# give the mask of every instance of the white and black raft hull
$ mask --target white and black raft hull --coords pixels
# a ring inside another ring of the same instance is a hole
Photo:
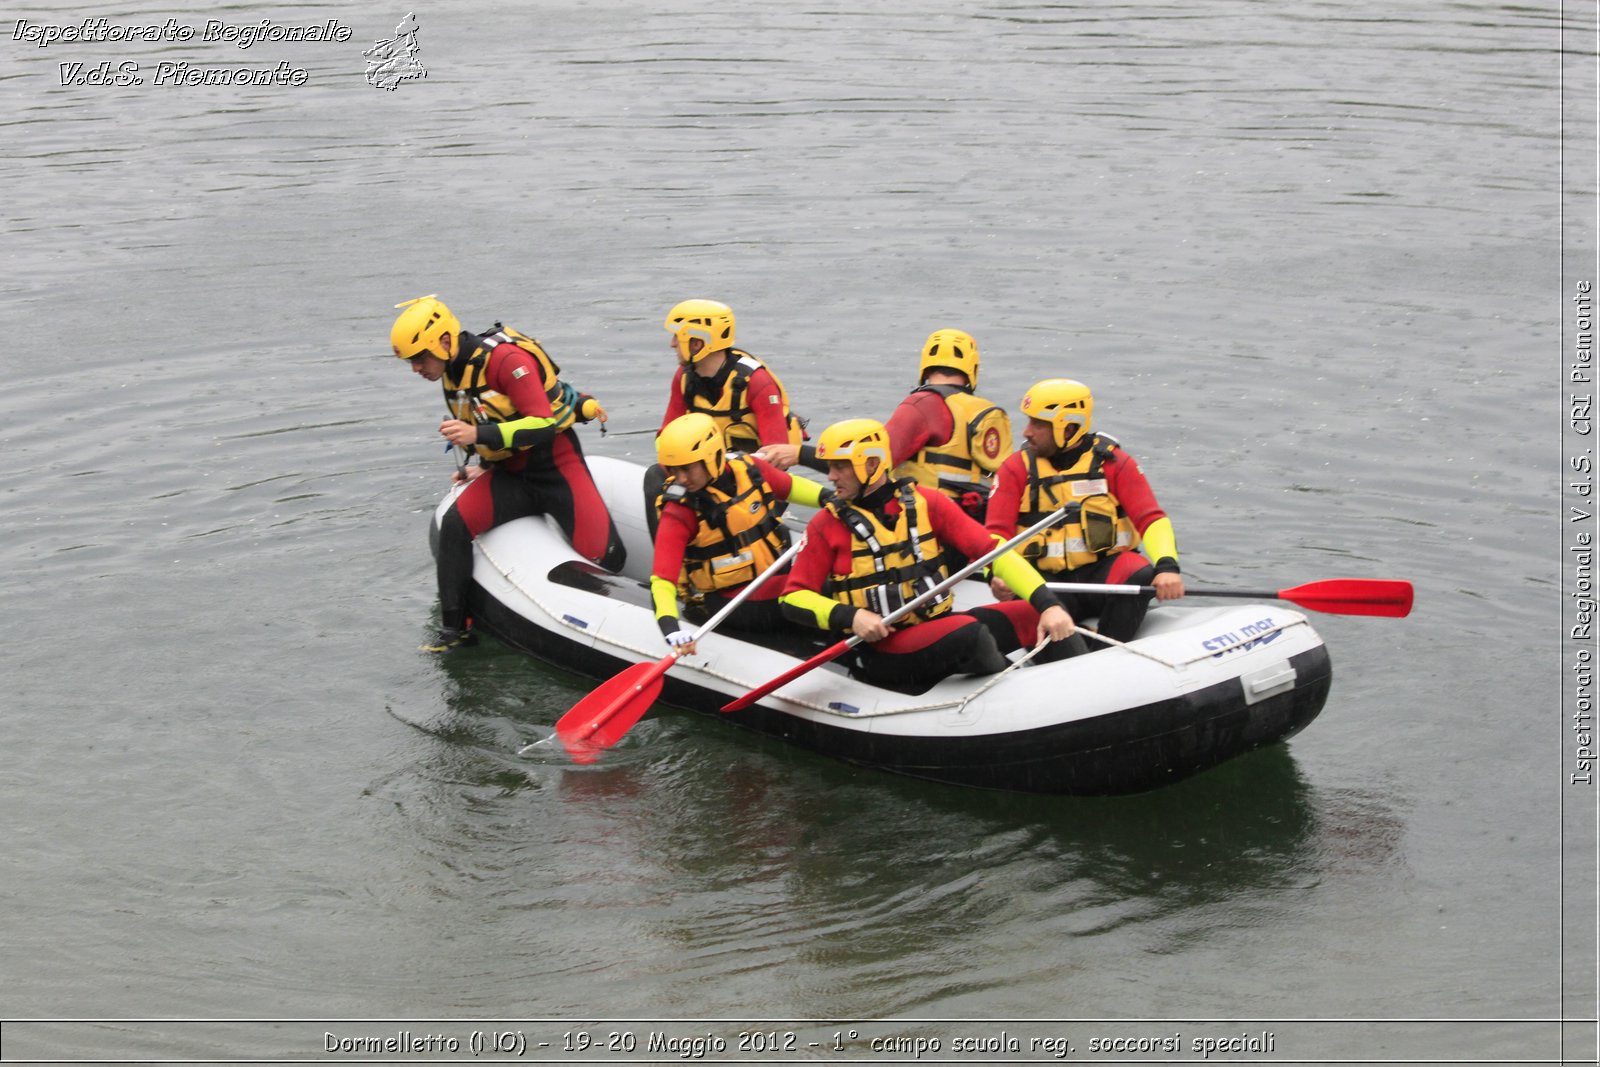
[[[1282,741],[1306,727],[1321,711],[1331,683],[1330,657],[1306,617],[1277,603],[1195,606],[1153,606],[1136,641],[1058,663],[1024,666],[994,677],[953,676],[913,696],[853,680],[837,661],[815,668],[740,713],[720,714],[719,707],[814,655],[834,639],[797,630],[768,648],[721,630],[700,640],[697,652],[669,670],[659,702],[705,713],[857,765],[958,785],[1033,793],[1103,795],[1142,792],[1184,779],[1257,748]],[[631,664],[658,660],[667,652],[651,609],[647,585],[651,555],[639,464],[595,456],[587,461],[628,550],[624,572],[612,574],[577,556],[552,520],[519,519],[495,528],[476,540],[471,607],[477,626],[520,650],[602,681]],[[992,599],[985,584],[966,580],[958,584],[958,607],[970,607]]]

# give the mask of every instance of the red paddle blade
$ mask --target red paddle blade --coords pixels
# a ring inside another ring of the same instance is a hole
[[[677,658],[669,655],[662,660],[631,665],[598,687],[561,717],[556,724],[556,736],[578,762],[593,762],[596,751],[613,746],[648,710],[664,685],[664,674]]]
[[[1371,579],[1333,579],[1309,583],[1279,591],[1278,597],[1317,611],[1339,614],[1391,617],[1405,617],[1412,611],[1414,591],[1411,583],[1403,580]]]

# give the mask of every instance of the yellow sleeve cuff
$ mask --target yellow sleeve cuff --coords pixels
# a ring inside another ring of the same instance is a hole
[[[993,563],[993,573],[1003,581],[1011,591],[1024,600],[1029,600],[1037,589],[1046,582],[1034,567],[1014,550],[1010,550],[998,557]]]
[[[490,425],[498,429],[502,448],[521,448],[530,447],[538,441],[539,435],[547,431],[553,431],[557,421],[553,418],[541,416],[524,416],[520,418]],[[479,427],[480,443],[483,435],[484,427]]]
[[[678,618],[677,587],[674,583],[653,575],[650,582],[651,595],[657,618]]]
[[[811,507],[820,507],[821,495],[824,491],[824,487],[814,482],[799,476],[793,476],[791,480],[791,488],[788,498],[789,502]]]
[[[1141,545],[1147,557],[1153,562],[1158,562],[1163,558],[1170,558],[1176,563],[1178,559],[1174,530],[1168,517],[1164,516],[1149,525],[1142,534]]]
[[[780,603],[809,615],[817,628],[825,631],[829,630],[829,620],[838,602],[814,591],[802,589],[787,593],[780,597]]]

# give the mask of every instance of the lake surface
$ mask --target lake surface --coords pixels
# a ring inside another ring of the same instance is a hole
[[[424,77],[377,90],[361,56],[407,13],[368,5],[37,7],[31,25],[193,26],[191,41],[36,43],[1,23],[7,317],[11,324],[0,586],[7,612],[1,1016],[7,1059],[316,1058],[326,1041],[497,1024],[573,1059],[603,1055],[569,1036],[648,1031],[736,1038],[765,1024],[801,1035],[797,1059],[871,1059],[935,1039],[955,1063],[962,1038],[1070,1039],[1080,1061],[1099,1039],[1217,1038],[1273,1033],[1272,1054],[1238,1045],[1235,1060],[1594,1060],[1596,789],[1576,773],[1576,555],[1571,462],[1591,446],[1569,423],[1575,295],[1594,270],[1594,5],[1549,3],[883,3],[472,3],[415,12]],[[437,617],[426,524],[454,466],[435,435],[440,399],[386,351],[395,302],[436,291],[472,326],[501,319],[535,335],[612,412],[611,437],[580,430],[591,454],[645,457],[672,371],[662,314],[689,295],[732,304],[742,346],[771,360],[811,424],[888,412],[911,385],[926,333],[959,325],[981,343],[981,393],[1011,409],[1036,379],[1072,375],[1094,386],[1098,423],[1138,457],[1175,524],[1189,586],[1279,588],[1328,577],[1408,578],[1418,594],[1407,620],[1314,616],[1335,662],[1329,705],[1300,737],[1156,794],[1112,800],[1026,797],[947,788],[854,769],[684,712],[661,708],[599,765],[517,759],[592,683],[492,643],[440,661],[415,651]],[[299,86],[156,84],[159,64],[306,71]],[[306,26],[340,19],[349,41],[206,42],[205,22]],[[63,84],[63,64],[137,63],[144,85]],[[1140,1060],[1133,1046],[1100,1046],[1102,1061]]]

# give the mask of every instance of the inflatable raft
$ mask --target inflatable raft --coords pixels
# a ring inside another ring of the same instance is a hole
[[[1025,664],[998,675],[950,677],[913,696],[855,681],[836,660],[806,673],[741,712],[720,714],[723,705],[810,657],[837,638],[798,630],[767,648],[721,628],[698,642],[698,652],[668,671],[660,703],[715,715],[727,723],[768,734],[860,766],[959,785],[1034,793],[1100,795],[1140,792],[1178,781],[1300,731],[1320,713],[1331,683],[1330,657],[1306,617],[1277,603],[1209,607],[1185,601],[1152,608],[1136,641],[1053,664]],[[655,621],[647,587],[651,553],[642,486],[644,467],[624,460],[590,456],[588,463],[627,548],[624,571],[607,572],[576,555],[552,520],[523,518],[492,529],[476,541],[471,608],[478,628],[521,650],[602,681],[633,663],[657,661],[668,652]],[[992,601],[985,583],[959,582],[957,608]],[[434,532],[451,499],[447,495],[434,516]]]

